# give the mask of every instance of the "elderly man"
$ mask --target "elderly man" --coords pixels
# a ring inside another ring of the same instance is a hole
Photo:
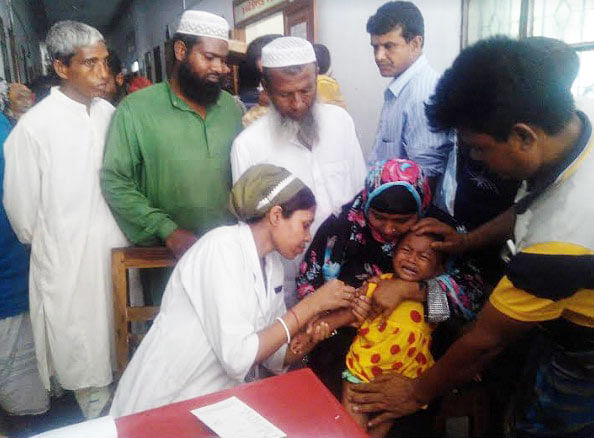
[[[49,31],[46,42],[55,72],[61,78],[61,86],[52,88],[51,94],[22,117],[5,142],[4,207],[19,241],[31,245],[30,283],[30,312],[40,374],[45,388],[50,390],[50,377],[54,377],[63,388],[75,391],[75,395],[86,417],[96,417],[108,401],[110,394],[107,386],[112,380],[113,327],[110,249],[127,244],[101,195],[98,171],[100,167],[106,134],[114,109],[110,104],[98,97],[103,95],[109,74],[106,62],[108,54],[103,37],[96,29],[80,22],[64,21],[55,24]]]
[[[508,240],[512,255],[504,276],[492,293],[473,328],[450,347],[447,353],[427,372],[412,382],[398,375],[382,377],[368,385],[360,385],[348,396],[363,411],[384,411],[372,423],[413,412],[453,386],[470,380],[507,345],[521,336],[531,333],[531,351],[525,373],[518,373],[524,384],[514,406],[511,426],[515,436],[594,436],[594,280],[593,276],[594,232],[590,226],[594,205],[589,201],[594,183],[594,163],[592,129],[589,116],[576,110],[569,88],[544,51],[525,41],[496,38],[479,42],[463,51],[442,78],[427,110],[431,125],[437,129],[457,129],[462,144],[474,159],[484,162],[488,169],[506,180],[523,180],[514,208],[465,236],[429,219],[418,225],[416,231],[442,234],[445,241],[432,244],[437,248],[453,252],[466,250],[513,235],[515,244]]]
[[[413,3],[405,1],[392,1],[381,6],[367,22],[367,26],[376,62],[381,76],[393,78],[384,94],[384,103],[374,144],[368,159],[369,165],[378,160],[393,158],[407,158],[420,164],[429,178],[432,190],[436,188],[446,168],[449,155],[453,148],[453,141],[447,133],[435,133],[430,130],[424,111],[425,103],[433,92],[439,75],[432,69],[423,53],[424,37],[424,22],[422,14]],[[443,202],[438,194],[437,202]]]
[[[248,127],[234,142],[231,155],[234,182],[251,166],[263,162],[284,167],[300,178],[316,194],[317,208],[312,235],[324,220],[362,189],[366,173],[364,161],[352,119],[345,110],[334,105],[316,103],[316,85],[317,67],[315,55],[312,45],[304,39],[293,37],[283,37],[273,41],[262,49],[263,85],[272,103],[271,111]],[[295,302],[295,280],[299,261],[285,264],[285,296],[289,305]]]
[[[228,51],[228,24],[223,18],[203,11],[186,11],[182,16],[177,32],[174,36],[175,71],[171,81],[155,85],[131,94],[120,103],[114,117],[107,140],[102,176],[103,192],[120,226],[128,238],[136,245],[157,245],[163,243],[179,258],[196,240],[198,236],[214,227],[233,222],[226,208],[231,184],[231,167],[229,161],[231,142],[241,127],[241,111],[229,93],[221,91],[221,79],[226,67],[225,62]],[[164,273],[153,276],[143,283],[151,288],[150,298],[155,303],[159,302],[164,289]]]

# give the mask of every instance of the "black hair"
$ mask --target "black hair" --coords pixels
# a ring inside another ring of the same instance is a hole
[[[418,205],[415,199],[409,190],[405,186],[397,185],[388,188],[372,199],[369,205],[369,207],[379,212],[389,214],[412,214],[418,212]]]
[[[184,43],[188,52],[192,50],[193,46],[200,43],[202,40],[200,36],[191,35],[182,33],[175,33],[172,38],[173,43],[174,45],[176,41],[180,41]]]
[[[401,28],[401,34],[407,43],[417,36],[421,36],[424,43],[424,19],[419,9],[412,2],[404,1],[391,1],[383,5],[377,10],[375,14],[368,19],[366,28],[367,32],[373,35],[383,35],[397,28]]]
[[[239,82],[242,89],[258,87],[261,79],[261,74],[257,67],[257,60],[261,58],[262,48],[275,39],[282,37],[280,34],[267,34],[259,37],[250,42],[246,50],[245,60],[240,63],[239,70]]]
[[[290,199],[284,203],[279,205],[281,206],[283,218],[288,219],[298,210],[306,210],[312,207],[316,206],[316,200],[314,194],[309,187],[305,186]],[[262,220],[262,217],[248,218],[245,223],[252,224]]]
[[[322,44],[314,44],[313,46],[320,74],[325,74],[329,70],[331,62],[330,52],[326,46]]]
[[[573,99],[565,83],[554,70],[550,68],[550,61],[541,50],[536,49],[526,42],[499,36],[480,41],[462,51],[451,66],[439,80],[434,94],[426,105],[426,114],[431,128],[435,131],[448,131],[452,129],[467,129],[471,131],[490,135],[498,141],[506,141],[514,125],[518,123],[524,123],[538,126],[549,135],[557,134],[570,120],[574,111]]]
[[[112,74],[113,75],[115,76],[122,72],[122,64],[120,59],[116,53],[116,52],[109,48],[108,52],[107,63],[108,67]]]
[[[524,40],[528,44],[538,50],[541,50],[546,59],[550,62],[550,68],[554,71],[562,85],[570,89],[578,74],[580,66],[580,61],[576,51],[570,46],[563,41],[547,37],[537,36],[535,37],[529,37]]]
[[[305,185],[301,190],[294,195],[291,199],[284,203],[280,205],[282,209],[282,214],[285,219],[290,218],[293,214],[295,212],[299,210],[306,210],[316,205],[316,200],[314,195],[310,188]]]

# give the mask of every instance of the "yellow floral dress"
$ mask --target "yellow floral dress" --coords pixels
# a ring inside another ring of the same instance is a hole
[[[350,373],[364,382],[368,382],[381,374],[389,372],[396,372],[410,378],[415,378],[419,376],[435,363],[430,351],[431,334],[435,326],[425,321],[422,303],[411,301],[404,301],[395,309],[387,320],[383,321],[380,316],[371,321],[365,321],[359,330],[346,356],[346,364]],[[367,296],[371,297],[376,288],[376,284],[368,284]],[[393,274],[383,274],[381,278],[392,278]]]

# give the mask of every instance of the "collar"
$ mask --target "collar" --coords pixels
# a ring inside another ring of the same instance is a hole
[[[185,111],[189,111],[193,113],[197,113],[187,105],[172,89],[169,80],[165,84],[170,100],[172,106],[178,109]],[[221,94],[215,103],[206,109],[206,115],[211,111],[213,107],[220,106],[221,104],[221,97],[223,92],[221,89]]]
[[[577,170],[582,163],[585,157],[591,152],[592,144],[590,140],[592,132],[592,127],[589,118],[582,111],[575,111],[583,124],[582,132],[575,145],[567,155],[560,161],[553,166],[550,170],[533,181],[532,188],[528,194],[518,201],[515,205],[516,214],[523,214],[538,197],[554,184],[567,179]]]
[[[237,226],[239,230],[239,234],[241,241],[241,245],[243,249],[245,262],[251,269],[255,283],[259,290],[263,292],[263,297],[267,296],[268,287],[267,286],[267,282],[269,283],[274,262],[273,257],[274,251],[264,256],[266,275],[266,279],[262,272],[262,267],[260,263],[260,258],[258,254],[254,236],[249,225],[243,222],[239,222]],[[262,307],[260,302],[260,298],[257,293],[258,304],[262,313]]]
[[[60,90],[60,85],[51,87],[50,92],[51,96],[53,96],[72,108],[77,110],[87,112],[87,106],[69,97]],[[90,109],[101,100],[101,98],[93,98],[89,107]]]
[[[421,54],[414,63],[410,65],[407,69],[398,76],[394,78],[387,88],[394,96],[394,97],[398,97],[402,90],[407,84],[417,73],[428,65],[427,59],[424,54]]]

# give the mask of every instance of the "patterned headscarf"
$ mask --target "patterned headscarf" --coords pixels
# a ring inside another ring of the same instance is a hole
[[[411,193],[417,204],[419,217],[423,216],[431,202],[431,192],[428,181],[419,165],[412,161],[404,159],[392,159],[375,162],[366,178],[364,190],[357,195],[353,201],[348,212],[348,220],[352,223],[351,230],[351,240],[356,240],[361,234],[362,229],[367,227],[367,215],[371,201],[380,194],[391,187],[403,186]],[[370,229],[373,238],[381,243],[386,243],[390,246],[391,242],[384,242],[379,235]],[[393,248],[387,248],[390,252]]]
[[[392,187],[400,186],[406,188],[410,193],[417,204],[419,217],[423,216],[431,201],[431,193],[428,181],[419,165],[412,161],[404,159],[390,159],[376,162],[371,169],[366,178],[365,184],[365,188],[360,194],[361,200],[366,216],[371,202],[379,195]]]
[[[417,203],[419,213],[419,217],[423,216],[431,202],[431,192],[426,178],[419,165],[412,161],[404,159],[392,159],[377,162],[371,169],[366,178],[364,190],[357,195],[351,203],[344,206],[340,214],[331,225],[334,235],[328,230],[329,238],[323,251],[318,251],[323,260],[319,267],[323,273],[325,281],[338,277],[347,252],[365,255],[363,278],[381,274],[380,265],[385,262],[390,264],[397,241],[387,242],[368,225],[367,212],[370,202],[383,191],[395,186],[402,186],[409,190]],[[308,276],[308,259],[301,268],[303,275]],[[316,269],[317,260],[309,260],[310,264]],[[298,292],[303,295],[305,286]],[[313,259],[317,258],[317,254],[313,254]],[[298,279],[298,283],[305,281]]]

